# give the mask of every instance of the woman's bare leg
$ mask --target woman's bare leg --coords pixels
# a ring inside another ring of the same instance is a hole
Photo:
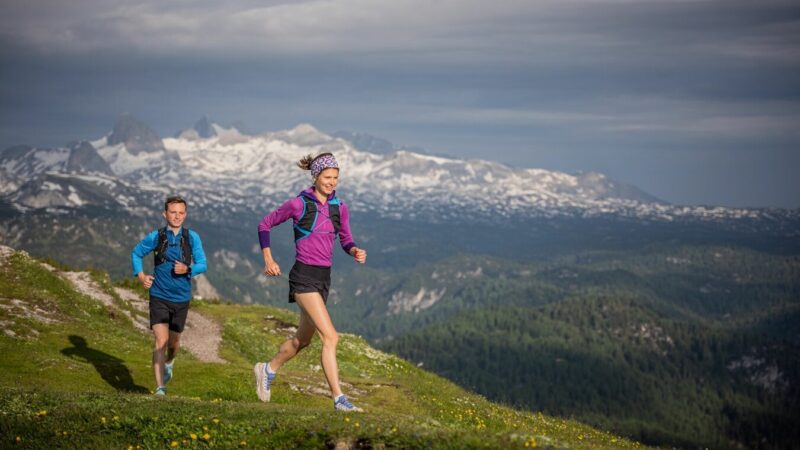
[[[334,398],[338,397],[342,392],[339,384],[338,367],[336,356],[336,349],[338,341],[338,335],[331,320],[325,304],[320,294],[315,292],[313,293],[299,293],[295,294],[295,299],[301,309],[307,316],[313,324],[314,328],[319,332],[322,343],[321,364],[330,388]]]
[[[299,351],[308,346],[316,330],[313,322],[306,312],[301,307],[300,314],[300,319],[298,328],[294,335],[285,341],[280,347],[278,352],[269,363],[270,370],[275,372],[279,370],[281,366],[295,356]]]

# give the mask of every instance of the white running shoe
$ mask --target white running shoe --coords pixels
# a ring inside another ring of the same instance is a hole
[[[269,402],[271,395],[270,386],[276,375],[275,373],[267,373],[266,369],[267,365],[266,363],[256,363],[253,370],[256,381],[256,390],[258,398],[263,402]]]
[[[361,408],[355,406],[348,400],[346,396],[342,394],[334,402],[334,407],[336,410],[348,412],[364,412]]]

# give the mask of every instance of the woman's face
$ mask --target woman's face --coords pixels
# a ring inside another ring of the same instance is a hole
[[[315,189],[326,196],[332,194],[338,183],[339,169],[335,168],[326,168],[317,177],[314,182]]]

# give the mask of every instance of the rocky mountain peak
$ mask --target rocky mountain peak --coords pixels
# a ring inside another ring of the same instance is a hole
[[[114,126],[113,131],[108,138],[108,144],[112,145],[123,144],[132,155],[137,155],[140,153],[151,153],[165,150],[163,142],[160,136],[153,130],[145,124],[138,120],[128,113],[124,113],[119,116]]]
[[[203,117],[194,124],[193,128],[197,133],[198,137],[207,139],[216,136],[217,132],[214,126],[214,124],[209,118],[209,117],[204,115]]]
[[[65,169],[69,172],[90,173],[100,173],[108,175],[114,175],[113,171],[107,162],[101,157],[93,146],[87,141],[74,142],[69,146],[70,150],[69,156],[67,160]]]

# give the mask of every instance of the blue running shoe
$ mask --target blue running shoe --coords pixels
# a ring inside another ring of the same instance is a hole
[[[165,364],[163,373],[162,377],[163,381],[164,386],[165,385],[171,380],[173,373],[173,368],[174,360],[173,363]]]
[[[154,393],[154,395],[159,396],[165,396],[166,394],[166,387],[162,386],[159,386]]]
[[[334,409],[347,412],[364,412],[361,408],[354,406],[347,398],[343,393],[334,402]]]

